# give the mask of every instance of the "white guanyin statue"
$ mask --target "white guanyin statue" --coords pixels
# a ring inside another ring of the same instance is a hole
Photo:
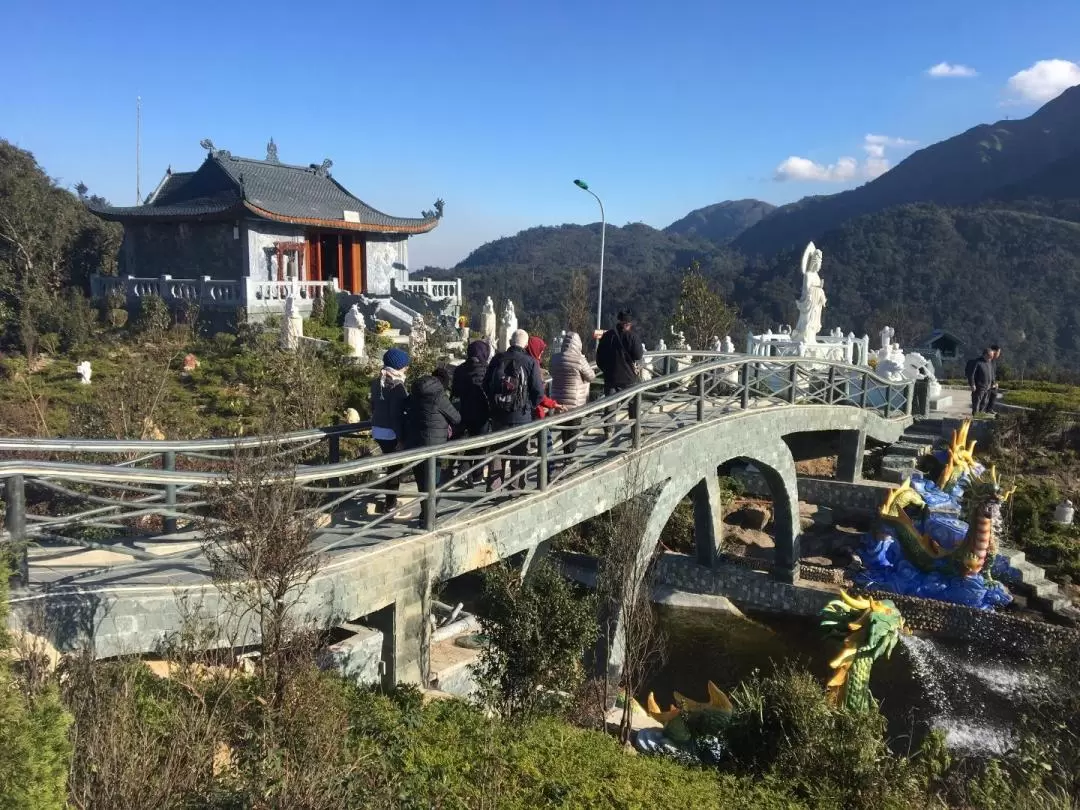
[[[879,333],[880,345],[880,349],[887,354],[892,344],[895,331],[891,326],[885,325]]]
[[[480,331],[484,340],[494,347],[497,339],[497,319],[492,298],[487,296],[481,313],[480,322]]]
[[[724,337],[722,342],[720,351],[725,354],[734,354],[735,350],[734,343],[729,335]]]
[[[807,246],[802,257],[801,268],[803,279],[802,294],[797,303],[799,314],[798,322],[791,339],[808,344],[817,343],[817,336],[822,327],[822,313],[827,301],[820,273],[822,262],[822,253],[811,241]]]
[[[505,351],[509,348],[512,336],[518,328],[518,322],[513,302],[508,299],[504,308],[502,315],[499,332],[499,340],[498,351]]]

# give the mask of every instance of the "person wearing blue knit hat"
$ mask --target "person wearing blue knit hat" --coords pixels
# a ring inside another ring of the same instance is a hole
[[[405,438],[405,410],[407,398],[406,379],[410,358],[404,350],[395,347],[386,351],[383,356],[383,367],[378,377],[373,380],[371,385],[372,437],[385,455],[403,449]],[[389,512],[397,508],[398,497],[396,493],[400,486],[399,465],[390,465],[386,471],[389,477],[382,488],[390,490],[385,499],[384,511]]]

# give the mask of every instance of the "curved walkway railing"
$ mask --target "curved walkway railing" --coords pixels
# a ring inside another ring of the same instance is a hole
[[[811,405],[858,407],[898,420],[911,415],[913,384],[893,383],[864,368],[818,360],[721,355],[710,352],[668,352],[663,359],[670,372],[568,413],[495,433],[397,453],[314,465],[288,463],[288,454],[322,441],[336,442],[367,427],[353,424],[270,437],[179,442],[156,441],[0,440],[0,454],[74,455],[79,462],[26,458],[0,461],[0,479],[4,480],[6,539],[120,550],[137,559],[161,559],[173,542],[179,556],[193,556],[192,541],[199,526],[215,520],[205,512],[207,489],[229,482],[234,459],[249,453],[278,458],[277,475],[291,479],[310,495],[313,511],[322,514],[321,550],[426,532],[473,517],[486,508],[530,491],[543,491],[612,458],[665,439],[680,430],[699,423],[757,409]],[[379,513],[371,507],[394,490],[387,485],[412,476],[423,485],[402,495],[401,506]],[[506,467],[500,489],[469,485],[470,478]],[[139,540],[154,542],[153,553],[139,548]],[[424,506],[422,520],[416,520],[417,500]]]

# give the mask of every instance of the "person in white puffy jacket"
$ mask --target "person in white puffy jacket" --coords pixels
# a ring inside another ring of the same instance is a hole
[[[550,390],[551,398],[557,401],[568,410],[581,407],[588,402],[590,385],[596,375],[583,353],[581,337],[575,332],[568,332],[565,336],[562,351],[552,357],[550,364],[551,381]],[[564,453],[572,453],[577,447],[577,429],[582,421],[578,419],[565,423],[562,449]]]

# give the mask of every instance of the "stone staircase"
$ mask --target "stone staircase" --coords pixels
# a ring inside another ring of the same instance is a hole
[[[1061,591],[1057,584],[1047,579],[1044,569],[1026,560],[1024,552],[1013,549],[1001,548],[999,554],[1009,560],[1010,567],[1018,574],[1005,580],[1011,589],[1025,598],[1028,606],[1069,624],[1080,624],[1080,612]]]
[[[943,439],[944,421],[940,418],[919,419],[904,432],[899,441],[888,448],[881,462],[880,479],[892,483],[900,484],[914,473],[919,459],[932,453],[936,444]]]

